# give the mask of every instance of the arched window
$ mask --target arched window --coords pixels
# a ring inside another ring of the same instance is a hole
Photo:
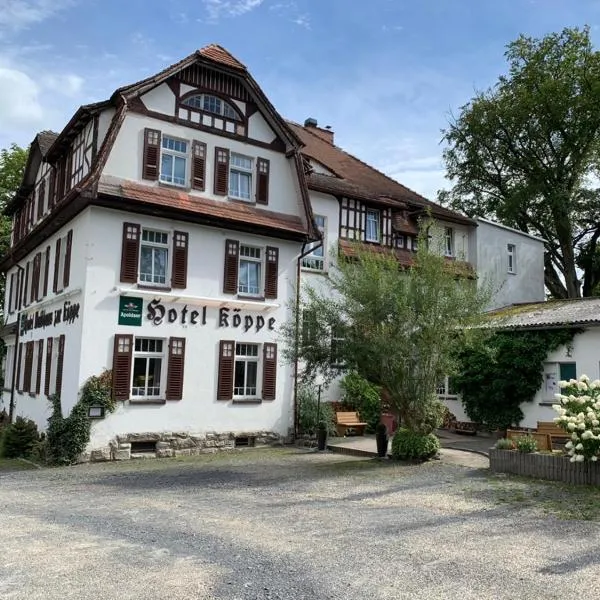
[[[188,97],[182,101],[182,104],[191,108],[221,116],[225,118],[237,121],[241,120],[239,113],[228,103],[219,97],[207,94],[196,94]]]

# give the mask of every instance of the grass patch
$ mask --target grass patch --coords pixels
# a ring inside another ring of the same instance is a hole
[[[35,469],[35,466],[24,461],[18,459],[14,459],[0,458],[0,473]]]

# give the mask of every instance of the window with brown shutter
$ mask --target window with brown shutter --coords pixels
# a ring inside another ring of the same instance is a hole
[[[262,394],[263,400],[275,400],[276,396],[276,384],[277,362],[277,344],[271,343],[265,343],[263,350],[263,383]]]
[[[268,204],[269,190],[269,183],[270,161],[263,158],[257,158],[257,173],[256,196],[256,203],[261,204]]]
[[[142,178],[149,180],[157,180],[159,175],[160,146],[161,132],[158,130],[147,128],[144,131],[143,165],[142,170]]]
[[[14,307],[19,310],[22,308],[23,300],[24,278],[24,274],[22,270],[19,270],[17,276],[18,283],[17,302],[18,306]]]
[[[64,334],[59,337],[58,346],[57,362],[56,371],[56,386],[55,393],[61,396],[62,390],[63,367],[64,363],[64,356],[65,338]]]
[[[47,245],[45,256],[44,274],[43,293],[43,297],[47,296],[48,291],[49,275],[50,257],[51,253],[51,247]]]
[[[73,230],[69,230],[66,239],[66,244],[65,259],[63,273],[63,290],[69,286],[70,277],[71,255],[72,242]]]
[[[171,284],[172,288],[183,289],[187,287],[188,246],[188,233],[179,231],[174,231],[173,236],[173,250],[172,269]]]
[[[58,287],[59,281],[60,258],[61,250],[61,238],[57,238],[55,245],[54,267],[53,290],[54,293],[58,293],[59,289]]]
[[[215,150],[215,163],[214,186],[214,195],[228,195],[229,167],[229,150],[217,147]]]
[[[48,337],[46,345],[46,359],[44,391],[45,395],[48,396],[50,395],[50,389],[51,377],[52,363],[53,341],[53,337]]]
[[[42,180],[38,189],[38,212],[37,216],[38,220],[42,219],[44,214],[45,202],[45,180],[46,179]]]
[[[23,343],[20,343],[18,349],[17,369],[16,378],[16,387],[18,392],[23,392],[22,377],[23,368],[22,370],[23,348]]]
[[[48,202],[48,206],[50,212],[55,205],[56,183],[56,168],[52,166],[49,179]]]
[[[28,305],[28,297],[29,279],[30,263],[29,260],[26,264],[25,272],[24,277],[23,300],[23,305],[26,306]]]
[[[72,185],[72,161],[73,157],[71,152],[66,160],[65,175],[65,183],[64,192],[65,196],[71,189]]]
[[[32,392],[32,373],[33,363],[34,341],[26,342],[25,355],[24,377],[23,392]]]
[[[218,387],[217,388],[217,400],[231,400],[233,397],[234,371],[235,351],[235,341],[227,341],[221,340],[219,347]]]
[[[267,246],[266,251],[265,287],[265,298],[270,299],[276,299],[278,295],[278,248]]]
[[[33,264],[32,285],[31,283],[30,301],[33,302],[39,300],[39,287],[40,277],[41,257],[41,253],[37,253],[34,258]]]
[[[43,339],[38,340],[37,365],[36,381],[35,392],[36,394],[40,394],[41,388],[42,364],[43,358],[43,350],[44,344]]]
[[[184,374],[185,352],[185,338],[172,337],[169,339],[168,358],[168,366],[166,392],[166,400],[182,400]]]
[[[192,144],[192,188],[197,190],[204,191],[206,183],[205,181],[206,171],[206,154],[207,148],[205,143],[194,140]]]
[[[114,340],[113,363],[113,396],[115,400],[124,401],[129,399],[130,395],[131,369],[132,364],[133,342],[133,335],[116,334]]]
[[[126,283],[137,283],[138,277],[138,264],[139,256],[140,234],[141,229],[139,224],[123,223],[123,230],[122,249],[121,262],[120,281]]]
[[[225,247],[224,270],[223,293],[230,294],[236,294],[238,290],[238,271],[239,249],[239,242],[235,240],[225,240]]]
[[[12,273],[10,277],[9,289],[8,300],[8,312],[11,313],[13,312],[13,297],[15,281],[15,273]]]

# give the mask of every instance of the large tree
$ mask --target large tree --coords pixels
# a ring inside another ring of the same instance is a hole
[[[13,197],[21,184],[27,160],[28,151],[13,143],[9,148],[0,150],[0,257],[4,257],[10,249],[11,219],[2,214],[7,204]],[[5,279],[4,273],[0,277],[0,314],[4,305]]]
[[[304,287],[298,314],[301,319],[299,328],[292,320],[283,326],[282,332],[286,342],[286,356],[290,361],[298,360],[302,366],[301,378],[310,383],[319,378],[330,381],[344,372],[355,371],[384,390],[393,408],[407,428],[419,434],[427,434],[440,423],[435,421],[440,412],[435,390],[439,381],[454,370],[455,352],[478,321],[490,295],[473,280],[459,275],[456,266],[441,255],[441,249],[430,247],[444,236],[424,225],[414,266],[402,270],[393,252],[384,253],[356,245],[353,258],[337,257],[337,266],[330,269],[327,286]]]
[[[453,185],[452,190],[440,192],[441,201],[472,216],[487,216],[525,232],[536,234],[548,241],[545,259],[545,283],[551,295],[557,298],[573,298],[592,295],[600,283],[600,191],[594,184],[600,146],[600,53],[593,48],[588,29],[568,28],[538,39],[522,36],[507,46],[508,75],[501,77],[492,88],[479,93],[452,118],[442,137],[447,144],[444,156],[448,177]]]

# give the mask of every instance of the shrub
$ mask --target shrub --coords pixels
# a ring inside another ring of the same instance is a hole
[[[423,434],[419,433],[403,428],[397,430],[392,441],[392,457],[396,459],[427,459],[436,455],[441,447],[438,439],[433,433]]]
[[[327,430],[329,435],[335,435],[335,416],[333,408],[329,402],[321,402],[319,407],[317,392],[314,386],[306,385],[299,386],[297,399],[298,407],[299,432],[312,435],[316,433],[319,424],[324,425]]]
[[[516,447],[519,452],[525,453],[529,453],[536,452],[538,448],[537,441],[531,436],[519,436],[515,442]]]
[[[371,383],[356,372],[351,372],[344,376],[340,383],[340,386],[343,392],[342,402],[351,409],[359,412],[361,420],[367,423],[366,431],[369,433],[374,433],[379,422],[381,414],[381,406],[380,391],[379,387]]]
[[[560,414],[553,420],[572,437],[565,446],[572,462],[597,461],[600,454],[600,380],[591,381],[587,375],[582,375],[579,380],[561,381],[560,386],[562,393],[556,395],[560,403],[552,407]]]
[[[14,423],[4,428],[2,439],[2,449],[0,454],[6,458],[28,457],[39,438],[37,426],[34,421],[21,417],[17,417]]]
[[[515,449],[515,445],[512,439],[504,438],[502,438],[496,441],[495,448],[501,450],[513,450]]]

